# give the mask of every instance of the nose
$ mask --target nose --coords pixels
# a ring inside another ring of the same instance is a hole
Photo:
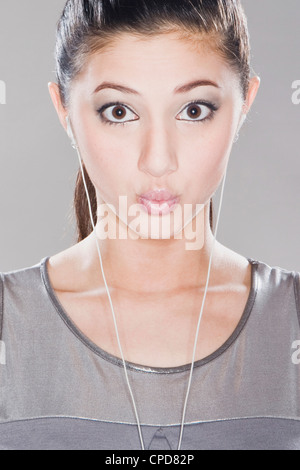
[[[161,177],[176,171],[178,168],[178,164],[175,149],[175,140],[170,129],[166,129],[160,122],[148,128],[143,135],[142,140],[142,146],[138,164],[139,170],[149,174],[154,177]]]

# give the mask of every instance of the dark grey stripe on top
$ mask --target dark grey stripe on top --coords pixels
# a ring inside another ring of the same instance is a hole
[[[298,272],[294,272],[294,288],[295,292],[296,306],[299,323],[299,327],[300,325],[300,273]]]
[[[0,271],[0,340],[2,339],[3,321],[3,316],[4,306],[3,308],[4,301],[3,296],[4,298],[3,292],[4,288],[3,287],[3,275]]]
[[[73,333],[78,338],[95,353],[107,361],[119,366],[123,369],[123,363],[121,359],[110,354],[99,347],[83,334],[77,327],[71,319],[59,301],[51,285],[47,268],[47,262],[50,257],[45,257],[41,262],[41,275],[50,298],[57,311],[67,326]],[[238,337],[246,324],[252,310],[256,296],[258,287],[257,278],[257,270],[258,262],[250,258],[247,258],[251,266],[251,285],[249,295],[243,313],[237,326],[234,331],[221,347],[206,357],[200,360],[195,362],[194,367],[199,367],[204,365],[215,359],[226,351]],[[135,364],[130,362],[126,362],[126,367],[131,370],[162,374],[170,374],[179,373],[190,370],[192,364],[188,364],[177,367],[164,368],[162,367],[147,367],[143,365]]]
[[[100,421],[65,417],[47,417],[4,423],[0,424],[0,450],[141,450],[137,429],[135,425],[105,423]],[[300,450],[300,420],[281,418],[258,417],[256,418],[245,418],[190,424],[185,426],[182,445],[182,450]],[[160,427],[142,426],[142,432],[146,450],[177,450],[180,426]]]

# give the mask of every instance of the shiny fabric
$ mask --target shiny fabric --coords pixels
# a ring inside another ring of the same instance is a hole
[[[61,306],[49,281],[46,257],[34,266],[1,274],[0,291],[0,340],[5,351],[0,362],[0,448],[49,448],[64,445],[66,449],[72,447],[72,439],[63,441],[64,430],[69,429],[68,437],[74,435],[73,448],[126,449],[139,448],[137,428],[121,360],[105,352],[89,340],[75,325]],[[234,332],[222,346],[211,355],[195,363],[186,417],[186,425],[181,449],[251,448],[300,448],[300,363],[297,359],[297,345],[300,339],[299,273],[268,265],[248,258],[252,268],[251,289],[242,317]],[[128,374],[133,390],[143,430],[150,448],[176,449],[179,433],[179,428],[190,368],[189,364],[175,368],[150,368],[128,362]]]

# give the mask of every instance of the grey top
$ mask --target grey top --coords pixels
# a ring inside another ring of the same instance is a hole
[[[0,449],[102,449],[141,449],[133,408],[126,383],[122,361],[101,349],[88,339],[72,321],[58,300],[49,280],[46,257],[33,266],[0,274]],[[250,293],[241,319],[231,337],[211,355],[195,363],[181,449],[300,449],[300,337],[299,272],[293,272],[248,258],[252,271]],[[190,368],[189,364],[174,368],[154,368],[128,363],[128,372],[139,414],[146,449],[177,449],[183,406]]]

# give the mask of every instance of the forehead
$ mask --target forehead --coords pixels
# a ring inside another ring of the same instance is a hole
[[[85,84],[89,83],[91,87],[102,79],[124,82],[133,87],[142,91],[156,86],[167,89],[175,89],[179,85],[192,79],[197,80],[209,80],[219,83],[220,89],[233,85],[233,81],[237,81],[236,74],[222,56],[217,52],[213,38],[209,36],[185,34],[171,32],[150,36],[136,35],[125,33],[115,36],[105,47],[98,50],[89,57],[80,75]]]

